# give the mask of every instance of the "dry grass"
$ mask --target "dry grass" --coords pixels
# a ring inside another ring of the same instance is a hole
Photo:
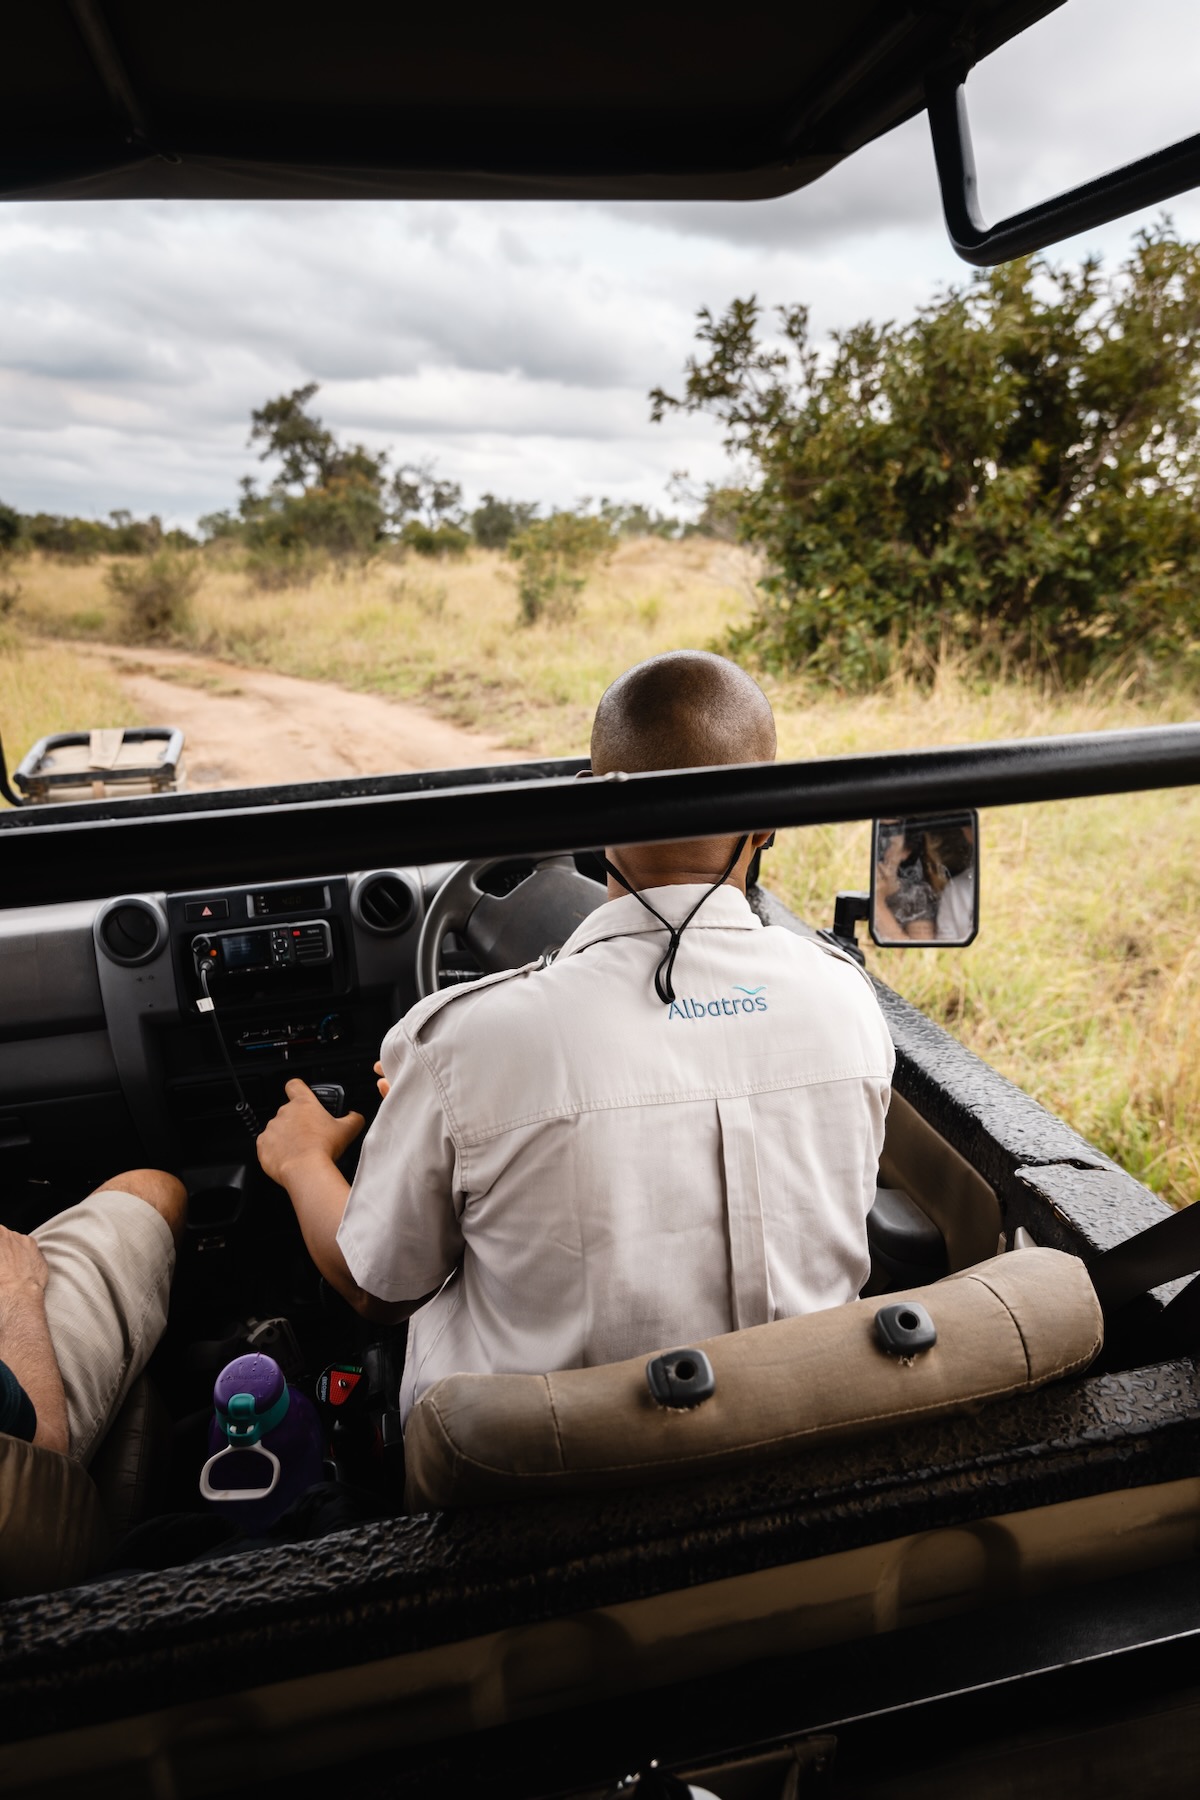
[[[143,722],[137,710],[108,672],[55,643],[27,642],[10,628],[0,630],[0,729],[10,772],[38,739],[53,732],[85,728],[129,726]]]
[[[1200,795],[1187,789],[989,810],[982,819],[981,933],[966,950],[883,950],[867,945],[869,966],[983,1057],[1176,1205],[1200,1194]],[[1172,722],[1190,716],[1186,696],[1165,697],[1153,707],[1097,692],[1063,696],[1010,685],[985,693],[946,670],[931,695],[903,687],[862,701],[836,701],[804,711],[777,697],[783,755],[795,756],[905,748]],[[869,879],[869,827],[857,825],[788,833],[772,854],[770,880],[802,916],[831,923],[831,897],[839,887],[865,887]]]
[[[1200,1192],[1200,793],[1175,791],[990,811],[983,820],[982,935],[967,951],[868,951],[870,966],[982,1056],[1177,1205]],[[195,600],[190,645],[230,659],[423,701],[460,723],[503,733],[510,744],[552,755],[584,749],[594,697],[622,667],[663,648],[710,642],[745,610],[755,571],[740,553],[697,541],[676,545],[652,541],[623,545],[585,591],[580,617],[568,628],[516,626],[516,590],[503,558],[475,553],[463,565],[391,564],[298,591],[254,596],[233,569],[213,569]],[[863,700],[818,696],[798,684],[770,683],[784,757],[805,757],[1163,723],[1192,716],[1195,698],[1181,693],[1135,703],[1112,685],[1066,694],[1015,682],[982,687],[948,662],[930,692],[899,682]],[[867,885],[868,827],[850,826],[783,834],[768,864],[770,884],[805,918],[828,923],[837,888]],[[26,652],[23,677],[0,689],[0,719],[13,746],[88,712],[88,722],[129,723],[108,701],[83,699],[66,652],[41,648]],[[103,637],[114,631],[100,570],[31,563],[20,568],[22,621],[41,631]],[[32,693],[35,678],[48,684],[41,710]]]
[[[322,577],[307,588],[255,594],[235,565],[215,563],[191,605],[193,624],[175,643],[243,663],[428,703],[458,724],[501,733],[509,746],[552,754],[574,752],[586,739],[596,695],[618,671],[640,658],[682,643],[705,645],[743,610],[755,573],[745,553],[699,540],[674,545],[651,539],[624,543],[587,583],[579,615],[567,630],[548,624],[519,627],[514,565],[498,553],[476,552],[460,563],[376,560],[367,570]],[[20,565],[22,619],[61,636],[118,640],[119,623],[98,564],[79,567],[38,560]]]

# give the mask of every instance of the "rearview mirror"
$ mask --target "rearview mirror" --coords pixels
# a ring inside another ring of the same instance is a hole
[[[977,812],[956,811],[933,815],[880,820],[874,822],[869,925],[873,942],[884,947],[964,946],[972,942],[978,931],[979,885],[979,837]]]

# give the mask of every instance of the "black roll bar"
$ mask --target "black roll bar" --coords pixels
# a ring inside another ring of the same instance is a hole
[[[473,857],[574,851],[609,844],[673,840],[970,807],[1000,806],[1200,783],[1200,723],[1131,730],[765,765],[743,765],[575,781],[570,773],[504,784],[502,768],[469,786],[365,794],[350,781],[310,786],[300,802],[285,789],[256,795],[254,803],[201,811],[172,807],[172,799],[110,802],[100,818],[82,807],[32,809],[0,819],[0,906],[107,897],[119,892],[190,890],[330,871],[422,864]]]
[[[926,92],[929,121],[948,234],[953,247],[962,260],[979,267],[992,267],[1164,200],[1200,184],[1200,134],[1153,153],[992,225],[985,223],[979,205],[977,181],[963,77],[945,72],[927,77]]]

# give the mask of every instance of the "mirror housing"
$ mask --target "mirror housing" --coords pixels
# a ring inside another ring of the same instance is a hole
[[[873,942],[880,947],[959,947],[969,945],[977,935],[979,915],[979,815],[973,810],[956,810],[873,822],[871,885],[868,921]]]

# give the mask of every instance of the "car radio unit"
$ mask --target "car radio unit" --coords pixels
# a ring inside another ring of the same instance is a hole
[[[199,934],[192,939],[191,950],[197,974],[206,969],[211,973],[229,977],[287,971],[296,968],[310,968],[332,963],[334,954],[330,926],[326,920],[311,920],[263,927]]]

